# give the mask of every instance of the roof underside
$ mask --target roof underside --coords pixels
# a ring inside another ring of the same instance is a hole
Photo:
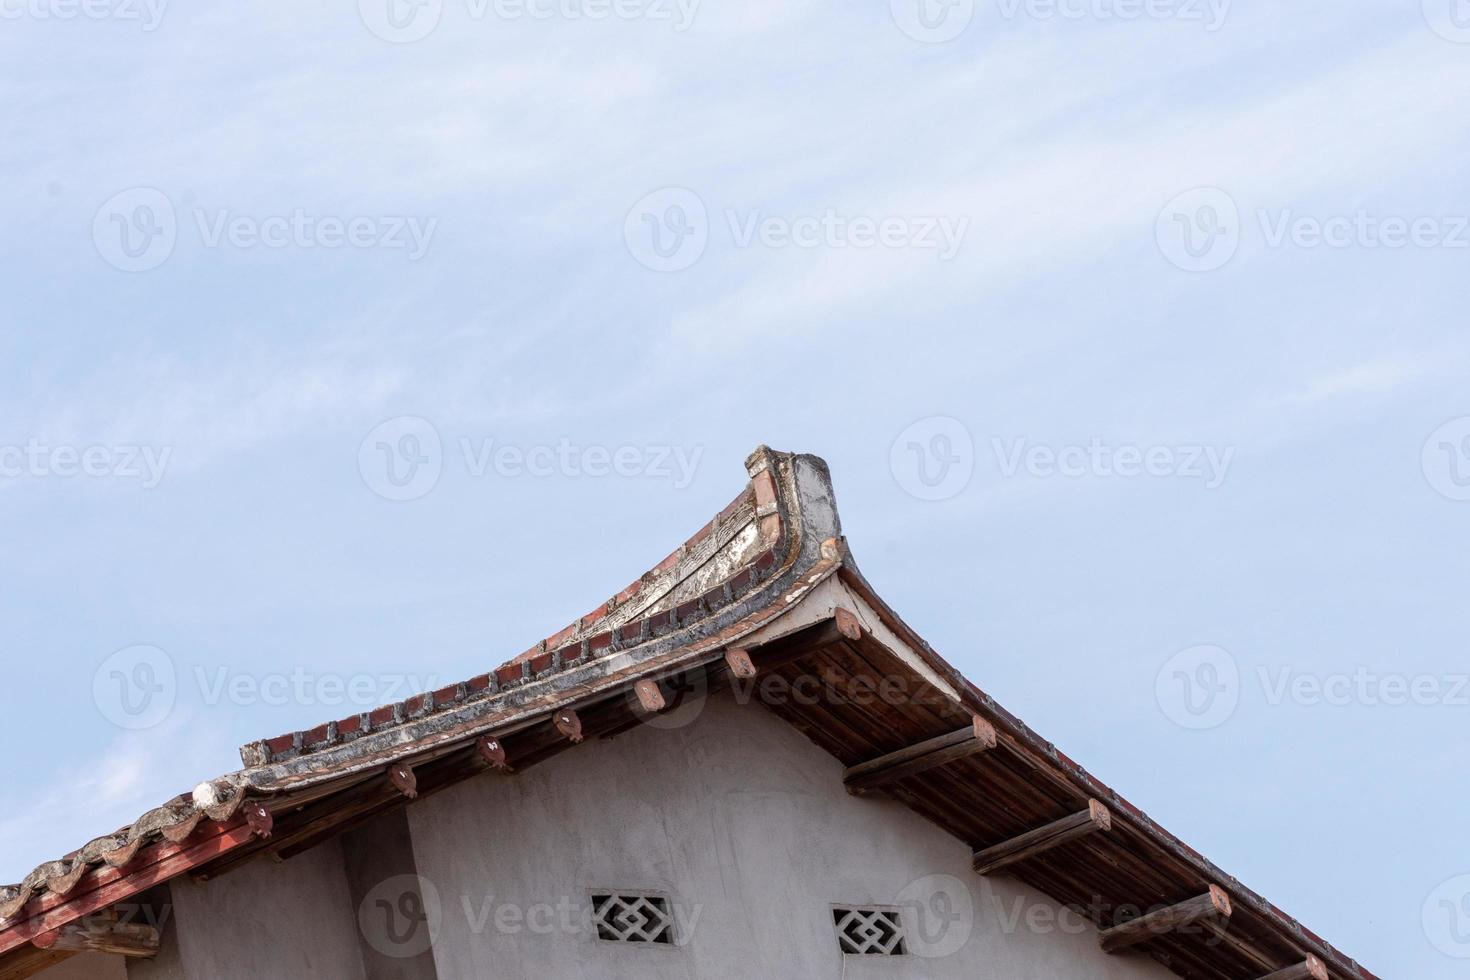
[[[1164,934],[1137,946],[1180,976],[1210,980],[1248,980],[1320,957],[1335,980],[1374,980],[1374,976],[1197,854],[1028,729],[936,655],[878,596],[859,573],[842,537],[825,463],[760,448],[746,463],[751,480],[728,508],[646,574],[590,613],[493,671],[405,702],[242,747],[243,770],[208,782],[0,892],[0,974],[16,966],[64,926],[182,873],[208,880],[266,853],[287,859],[381,812],[486,772],[523,770],[588,738],[615,735],[649,718],[649,681],[670,710],[701,692],[735,687],[768,707],[850,768],[978,723],[995,728],[995,746],[890,782],[882,790],[980,851],[1101,804],[1112,811],[1110,831],[1084,835],[1013,864],[1005,871],[1085,914],[1102,930],[1120,923],[1119,911],[1168,907],[1220,887],[1235,906],[1226,928]],[[761,683],[732,674],[730,651],[747,652]],[[803,685],[819,697],[784,696]]]

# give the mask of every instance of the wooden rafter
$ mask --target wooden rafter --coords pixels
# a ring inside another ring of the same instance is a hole
[[[863,795],[874,793],[895,781],[919,774],[928,770],[993,749],[997,743],[995,728],[981,718],[975,717],[970,726],[938,736],[848,768],[844,775],[844,784],[850,794]]]
[[[1111,813],[1107,807],[1097,800],[1088,800],[1087,809],[978,852],[973,856],[972,867],[977,873],[985,875],[991,874],[1093,833],[1110,831],[1112,826]]]
[[[1100,934],[1100,944],[1105,952],[1114,953],[1160,936],[1166,935],[1203,920],[1217,920],[1230,917],[1233,910],[1229,899],[1225,892],[1216,885],[1211,885],[1207,893],[1159,910],[1105,930]]]
[[[1306,961],[1264,976],[1259,980],[1328,980],[1329,974],[1323,961],[1314,955],[1308,957]]]
[[[197,840],[180,845],[166,842],[142,849],[135,862],[122,870],[108,868],[94,872],[64,899],[45,898],[37,902],[34,912],[7,925],[0,933],[0,953],[8,951],[106,908],[241,847],[256,838],[256,831],[247,823],[242,821],[209,826],[210,830]]]

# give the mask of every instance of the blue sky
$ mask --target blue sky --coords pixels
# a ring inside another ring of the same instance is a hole
[[[1460,977],[1470,949],[1470,858],[1465,840],[1470,416],[1466,338],[1470,11],[1433,0],[1367,4],[1094,0],[840,4],[628,0],[604,18],[581,6],[439,0],[389,11],[376,1],[212,6],[100,0],[82,17],[64,0],[0,2],[0,157],[8,232],[0,241],[0,603],[10,749],[0,792],[0,879],[11,880],[208,777],[238,767],[237,745],[340,715],[495,665],[612,594],[731,499],[756,444],[819,454],[830,461],[850,542],[867,577],[943,655],[1041,732],[1218,863],[1384,976]],[[171,707],[140,725],[97,692],[141,666],[172,671]]]

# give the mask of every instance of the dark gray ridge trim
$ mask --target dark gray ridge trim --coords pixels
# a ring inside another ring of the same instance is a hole
[[[429,755],[489,733],[510,734],[543,720],[550,710],[598,700],[628,686],[648,665],[663,670],[685,669],[717,658],[728,645],[789,613],[795,605],[778,600],[755,607],[749,616],[726,631],[703,635],[663,657],[630,656],[613,671],[595,671],[584,684],[563,673],[533,691],[516,690],[505,701],[482,701],[468,709],[431,717],[423,722],[382,732],[384,739],[371,754],[364,753],[339,761],[329,768],[306,764],[321,762],[322,755],[310,755],[237,773],[225,778],[249,794],[261,796],[293,793],[316,785],[376,769],[408,757]],[[838,562],[827,560],[795,579],[789,594],[794,600],[838,572]]]
[[[312,729],[247,743],[239,749],[243,767],[250,768],[286,761],[304,754],[318,755],[336,746],[353,742],[414,719],[498,694],[502,686],[517,687],[550,677],[567,667],[566,644],[559,644],[545,668],[536,672],[533,658],[523,654],[488,673],[488,689],[469,694],[465,683],[455,685],[455,695],[436,701],[434,692],[423,692],[406,700],[359,715],[356,730],[344,734],[330,722]],[[645,587],[666,578],[669,591],[706,566],[721,550],[749,527],[760,528],[751,516],[758,495],[754,480],[769,469],[777,499],[761,509],[783,515],[801,510],[790,505],[802,495],[787,488],[788,483],[795,487],[797,470],[814,470],[816,479],[806,478],[808,500],[824,500],[812,525],[836,524],[835,497],[825,462],[816,457],[777,453],[762,445],[746,460],[749,481],[732,504],[741,506],[727,518],[728,507],[705,526],[714,530],[701,539],[695,554],[708,550],[693,567],[676,576],[671,568],[663,577],[650,570],[641,579]],[[638,644],[668,634],[678,627],[676,607],[634,619],[611,614],[615,600],[606,604],[610,614],[602,623],[608,628],[570,641],[579,651],[571,663],[576,665],[603,658],[634,644],[622,639],[620,633],[636,622],[639,632]],[[783,560],[782,547],[789,548],[789,517],[782,516],[775,548],[760,549],[710,590],[695,599],[698,611],[688,622],[705,619],[738,597],[732,581],[754,572],[741,592],[752,592],[773,573],[758,568],[769,552],[777,553],[777,572]],[[668,590],[657,596],[640,594],[630,597],[623,607],[646,603],[641,612],[662,604]],[[511,665],[519,666],[520,678],[502,681],[497,672]],[[374,726],[371,717],[390,707],[391,718]],[[541,640],[528,653],[545,656],[548,640]],[[717,590],[720,599],[711,607],[704,597]],[[607,641],[594,653],[591,645],[605,636]],[[285,748],[271,748],[283,738],[290,740]],[[690,554],[687,543],[675,551],[680,555]],[[305,740],[321,729],[325,737]],[[654,630],[649,619],[659,619],[660,626]]]
[[[822,542],[841,534],[827,464],[813,456],[795,456],[764,450],[764,465],[773,465],[778,502],[781,506],[785,552],[771,578],[763,585],[688,628],[670,633],[640,646],[608,654],[539,679],[529,678],[529,661],[523,661],[523,682],[499,694],[365,734],[357,739],[306,754],[249,768],[238,774],[236,781],[253,792],[270,793],[288,786],[292,789],[377,764],[399,752],[454,733],[454,738],[469,737],[459,733],[480,727],[490,718],[503,725],[503,716],[534,705],[542,709],[547,696],[598,689],[611,673],[609,663],[615,662],[619,673],[692,646],[781,601],[809,569],[822,560]]]
[[[1122,818],[1138,827],[1148,838],[1197,871],[1206,880],[1228,883],[1232,900],[1239,898],[1278,928],[1295,936],[1336,971],[1365,980],[1380,980],[1375,975],[1246,886],[1148,816],[1078,764],[1062,755],[1016,716],[998,704],[934,651],[877,593],[861,573],[844,540],[840,543],[843,557],[839,576],[857,590],[910,646],[921,653],[930,666],[948,680],[973,703],[983,708],[990,719],[1030,750],[1055,759],[1057,769],[1074,783],[1083,794],[1107,799],[1115,805],[1114,819]]]

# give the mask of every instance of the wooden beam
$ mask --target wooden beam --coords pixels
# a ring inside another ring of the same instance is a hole
[[[1223,890],[1212,884],[1207,893],[1102,931],[1099,942],[1105,952],[1114,953],[1160,936],[1175,932],[1201,920],[1228,918],[1233,911],[1229,898]]]
[[[513,773],[514,769],[509,765],[505,748],[500,740],[486,736],[479,739],[477,743],[477,750],[479,755],[491,770],[507,773]]]
[[[748,650],[737,648],[730,648],[725,655],[725,662],[731,674],[735,677],[741,679],[753,679],[757,674],[757,670]]]
[[[846,608],[839,607],[835,610],[834,619],[837,630],[844,637],[853,641],[861,640],[863,633],[863,629],[856,615]]]
[[[557,711],[554,717],[554,724],[556,729],[573,743],[580,743],[583,739],[583,733],[581,721],[576,712],[568,707]]]
[[[76,955],[72,952],[40,949],[33,946],[24,946],[0,957],[0,980],[26,980]]]
[[[645,712],[655,714],[664,710],[668,705],[658,682],[650,678],[645,678],[638,681],[634,686],[640,705]]]
[[[1111,814],[1108,808],[1096,799],[1090,799],[1087,809],[975,853],[972,860],[972,867],[979,874],[988,875],[1095,832],[1111,830]]]
[[[976,715],[969,726],[907,747],[849,768],[844,772],[844,784],[848,792],[854,795],[870,794],[893,782],[994,748],[997,743],[995,728]]]
[[[389,767],[388,774],[390,782],[401,794],[409,799],[416,799],[419,795],[416,775],[411,765],[400,762]]]
[[[36,903],[40,908],[27,918],[10,920],[0,932],[0,952],[9,951],[40,936],[146,890],[154,885],[177,876],[244,845],[255,838],[255,831],[246,823],[233,823],[212,827],[207,836],[189,845],[158,844],[145,849],[137,864],[123,872],[112,869],[93,873],[65,900],[52,905],[43,898]]]
[[[1310,955],[1306,961],[1264,976],[1259,980],[1328,980],[1329,976],[1327,969],[1323,961],[1314,955]]]
[[[842,632],[835,616],[820,620],[763,643],[727,651],[726,664],[732,666],[732,675],[744,680],[753,679],[757,673],[764,673],[793,662],[814,651],[836,643],[849,641],[853,638]],[[736,669],[731,662],[731,653],[742,663],[741,669]],[[743,661],[749,661],[749,669],[743,668]]]
[[[64,927],[50,947],[57,950],[76,952],[96,952],[134,958],[153,957],[159,952],[161,941],[159,929],[140,923],[123,923],[97,918],[89,918]]]

